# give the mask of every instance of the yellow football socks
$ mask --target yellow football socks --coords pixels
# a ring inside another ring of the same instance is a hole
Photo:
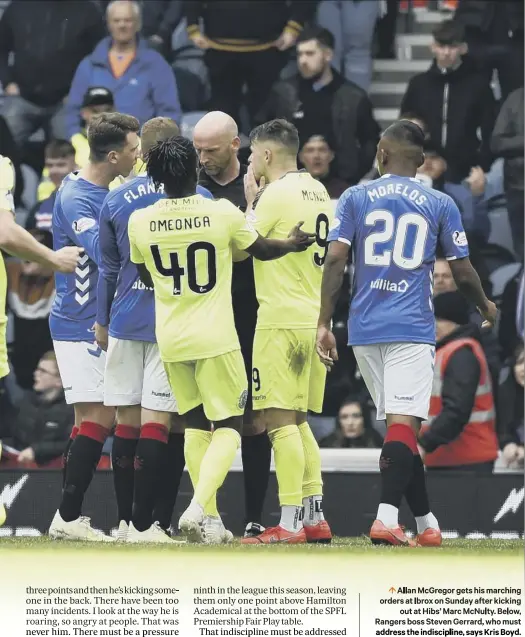
[[[321,457],[318,444],[307,422],[303,422],[298,428],[301,437],[305,460],[305,468],[302,489],[302,494],[303,498],[311,496],[315,496],[322,495],[323,489],[321,466]]]
[[[212,432],[198,429],[186,428],[184,450],[186,465],[188,469],[193,487],[195,492],[198,485],[201,465],[203,459],[209,447],[212,440]],[[205,514],[216,517],[219,515],[216,503],[216,498],[215,496],[210,499],[205,508]]]
[[[207,503],[215,497],[216,493],[223,483],[230,469],[241,442],[240,434],[235,430],[231,428],[222,427],[215,430],[212,436],[211,442],[202,460],[198,482],[194,494],[194,500],[199,504],[204,507],[205,513],[208,513]]]
[[[305,459],[301,437],[297,425],[288,425],[268,432],[273,449],[279,494],[279,501],[281,506],[289,506],[302,507],[302,486],[305,467]]]

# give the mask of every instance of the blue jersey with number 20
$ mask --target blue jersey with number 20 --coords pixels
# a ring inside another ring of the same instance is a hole
[[[432,299],[433,271],[438,240],[446,258],[450,260],[468,257],[468,245],[459,210],[451,198],[422,184],[414,178],[385,175],[367,184],[351,187],[344,192],[338,203],[336,215],[328,236],[328,241],[339,241],[352,245],[355,269],[348,327],[350,345],[362,345],[396,342],[435,344],[435,324]]]

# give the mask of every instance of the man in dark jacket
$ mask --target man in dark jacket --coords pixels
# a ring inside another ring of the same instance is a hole
[[[16,402],[18,406],[14,413],[10,423],[10,431],[9,436],[3,439],[3,443],[20,451],[17,458],[19,464],[31,464],[44,465],[53,460],[60,458],[66,446],[68,438],[74,422],[74,416],[73,409],[65,403],[63,390],[54,353],[50,351],[42,357],[34,374],[34,383],[33,390],[23,392]]]
[[[63,0],[30,0],[22,2],[10,2],[0,21],[0,81],[8,98],[3,110],[3,114],[16,142],[20,147],[40,127],[51,127],[52,138],[66,138],[62,107],[76,69],[81,60],[92,51],[96,44],[105,35],[105,30],[102,15],[97,5],[89,1],[68,2]],[[9,63],[13,53],[13,64]]]
[[[247,88],[246,103],[249,114],[252,119],[287,61],[289,49],[294,45],[306,21],[314,14],[316,2],[272,0],[243,1],[185,2],[185,12],[188,36],[197,47],[205,51],[205,60],[208,70],[211,89],[211,109],[225,112],[234,118],[240,126],[239,108],[243,101],[243,87]]]
[[[401,104],[401,112],[411,112],[423,119],[426,124],[430,139],[447,163],[446,181],[458,183],[469,176],[472,168],[478,166],[486,173],[492,164],[490,141],[496,115],[496,103],[488,80],[475,67],[468,57],[462,58],[466,53],[467,47],[464,41],[464,28],[459,24],[449,20],[441,23],[434,29],[432,49],[435,59],[428,71],[414,76],[410,81]],[[478,129],[481,129],[481,142],[478,137]]]
[[[497,69],[502,101],[514,90],[523,85],[523,78],[524,68],[523,64],[524,50],[523,46],[524,4],[522,0],[460,0],[455,15],[454,19],[465,28],[469,53],[490,82],[493,70]]]
[[[491,149],[495,156],[504,157],[504,185],[510,224],[511,225],[515,252],[522,262],[524,258],[524,144],[524,88],[519,88],[510,94],[504,103],[497,118],[491,141]]]
[[[487,362],[479,341],[480,332],[477,326],[469,323],[469,306],[460,292],[446,292],[434,298],[434,311],[436,319],[436,352],[433,387],[429,415],[429,424],[424,425],[419,436],[419,443],[426,466],[430,468],[486,471],[491,472],[499,449],[495,428],[495,412],[491,378]]]
[[[312,27],[302,32],[297,44],[298,74],[290,80],[280,81],[276,83],[267,101],[257,116],[258,123],[277,118],[284,118],[295,124],[299,132],[301,145],[316,134],[334,140],[335,148],[334,174],[349,185],[356,185],[372,166],[381,129],[373,117],[371,102],[366,92],[355,84],[344,79],[331,67],[334,39],[330,32],[320,27]]]

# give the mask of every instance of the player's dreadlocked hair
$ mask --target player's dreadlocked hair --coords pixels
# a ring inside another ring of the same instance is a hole
[[[155,143],[149,150],[147,156],[147,173],[154,183],[156,188],[163,184],[166,195],[176,198],[195,190],[197,179],[197,172],[198,158],[192,142],[183,136],[177,136],[169,139]]]

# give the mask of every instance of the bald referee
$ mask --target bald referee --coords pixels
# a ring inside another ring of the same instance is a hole
[[[258,306],[255,291],[252,258],[233,264],[232,297],[234,317],[249,384],[249,396],[245,412],[242,442],[242,456],[245,491],[245,537],[255,537],[264,531],[262,524],[262,512],[269,479],[271,455],[271,446],[265,428],[254,422],[252,414],[251,386],[252,372],[252,353]],[[199,184],[209,190],[216,199],[225,198],[245,212],[244,176],[248,167],[240,163],[238,156],[240,140],[236,123],[228,114],[218,111],[207,113],[195,126],[193,140],[201,165]]]

